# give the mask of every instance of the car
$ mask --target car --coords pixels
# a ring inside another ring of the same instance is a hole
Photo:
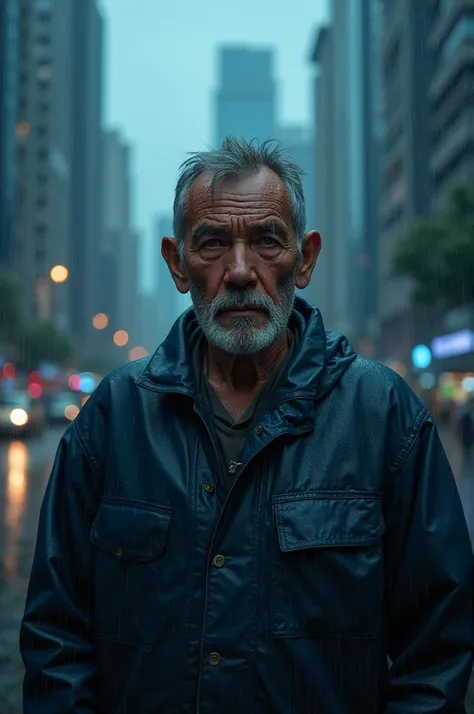
[[[18,391],[8,394],[4,394],[0,395],[0,434],[6,436],[12,437],[31,436],[41,436],[46,426],[46,413],[45,408],[41,401],[33,398],[27,392]]]
[[[48,420],[50,424],[54,424],[67,423],[74,420],[80,409],[80,403],[77,395],[70,392],[59,392],[61,393],[51,394],[48,400],[47,413]]]

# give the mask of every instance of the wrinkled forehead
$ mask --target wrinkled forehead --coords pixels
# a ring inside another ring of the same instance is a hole
[[[212,190],[214,175],[210,172],[205,172],[198,177],[192,185],[189,195],[187,215],[187,225],[192,225],[206,218],[217,219],[234,216],[251,217],[272,215],[281,219],[289,226],[291,225],[291,204],[285,185],[279,176],[266,167],[264,167],[257,172],[248,175],[238,176],[228,176],[219,181],[215,186],[214,195]]]

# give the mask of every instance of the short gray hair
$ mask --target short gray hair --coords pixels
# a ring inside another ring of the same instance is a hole
[[[223,141],[220,149],[210,149],[206,151],[194,152],[181,165],[175,191],[173,229],[180,253],[182,258],[185,233],[185,223],[189,194],[193,182],[205,171],[212,173],[211,193],[213,197],[219,182],[227,177],[251,175],[258,172],[262,167],[267,167],[281,178],[289,195],[291,213],[297,244],[301,246],[306,227],[306,208],[301,177],[305,173],[292,159],[288,152],[280,148],[279,141],[272,147],[273,139],[259,144],[256,140],[248,141],[227,136]]]

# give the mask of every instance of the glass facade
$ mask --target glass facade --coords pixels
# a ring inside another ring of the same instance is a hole
[[[13,213],[15,194],[15,155],[16,145],[15,132],[17,101],[16,89],[17,85],[18,34],[19,12],[18,0],[0,0],[0,265],[10,266],[12,254]]]

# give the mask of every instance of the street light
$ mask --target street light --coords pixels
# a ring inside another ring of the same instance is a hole
[[[92,321],[93,327],[98,330],[102,330],[106,328],[108,324],[109,321],[107,315],[103,313],[98,313],[93,317]]]
[[[53,283],[64,283],[67,279],[69,274],[68,270],[65,266],[61,265],[56,265],[51,269],[50,273],[50,277]]]
[[[129,339],[128,333],[124,330],[119,330],[113,335],[113,340],[116,346],[122,347],[126,345],[128,343]]]

